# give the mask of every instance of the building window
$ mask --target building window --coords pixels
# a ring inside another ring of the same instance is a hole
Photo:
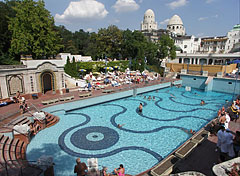
[[[63,88],[65,84],[64,83],[64,74],[62,72],[62,86]]]
[[[31,89],[33,93],[34,91],[33,78],[32,76],[31,76],[30,75],[30,79]]]
[[[187,45],[184,45],[184,48],[187,48]]]

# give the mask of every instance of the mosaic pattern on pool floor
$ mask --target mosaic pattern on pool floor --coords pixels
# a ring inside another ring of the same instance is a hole
[[[202,92],[195,90],[186,93],[183,87],[179,89],[173,87],[150,92],[140,95],[106,103],[65,113],[61,112],[55,112],[61,119],[59,123],[54,126],[39,133],[30,144],[27,150],[27,158],[31,160],[37,159],[42,154],[54,156],[55,168],[56,175],[71,175],[73,166],[74,166],[76,157],[79,157],[86,162],[88,158],[98,158],[99,165],[107,166],[110,172],[121,163],[126,167],[126,172],[130,174],[136,174],[144,171],[155,165],[190,137],[184,130],[192,129],[196,131],[203,127],[207,123],[215,116],[217,111],[226,101],[231,99],[231,95],[213,92]],[[138,107],[139,103],[143,103],[143,112],[139,114]],[[202,99],[207,103],[203,106],[199,105]],[[155,97],[155,101],[151,100],[147,100],[148,96]],[[118,124],[123,124],[122,128],[118,128]],[[63,162],[62,158],[67,159],[68,162]]]

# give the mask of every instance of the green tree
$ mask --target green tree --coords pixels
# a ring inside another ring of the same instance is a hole
[[[84,32],[84,30],[80,29],[80,30],[75,32],[74,34],[73,32],[73,41],[75,46],[77,50],[77,53],[81,55],[85,55],[86,51],[87,48],[90,40],[90,36],[89,32]]]
[[[67,55],[67,60],[65,65],[64,68],[65,73],[68,73],[66,74],[71,75],[71,69],[72,71],[71,66],[69,55],[68,57]]]
[[[10,17],[15,17],[15,13],[16,14],[13,8],[16,4],[17,1],[16,0],[12,0],[10,1],[0,2],[0,64],[19,64],[19,62],[17,62],[12,58],[9,57],[9,51],[11,40],[11,32],[8,30],[9,20]]]
[[[32,0],[23,0],[17,3],[14,9],[16,12],[16,18],[10,18],[9,29],[12,33],[10,53],[18,57],[21,55],[32,55],[33,59],[40,59],[44,58],[53,57],[57,54],[62,46],[58,43],[60,43],[60,38],[57,33],[54,29],[54,20],[49,11],[45,9],[45,3],[41,0],[36,2]]]
[[[174,44],[174,40],[172,39],[167,35],[162,35],[158,43],[159,50],[158,55],[159,58],[162,59],[166,58],[167,57],[171,59],[175,59],[176,55],[176,46]]]
[[[98,31],[97,40],[97,44],[99,48],[100,52],[99,55],[106,55],[107,57],[114,58],[118,58],[121,51],[120,44],[121,46],[122,38],[122,31],[115,26],[113,24],[106,29],[105,28],[101,29]]]
[[[97,60],[99,57],[99,59],[103,57],[103,51],[100,51],[100,48],[98,44],[97,43],[97,39],[98,35],[95,33],[91,33],[88,46],[85,50],[85,54],[90,56],[94,59],[92,60]]]

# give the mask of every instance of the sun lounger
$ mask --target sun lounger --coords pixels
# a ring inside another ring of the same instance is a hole
[[[53,99],[49,100],[49,104],[55,103],[59,101],[59,99],[57,98],[55,99]]]
[[[183,158],[185,158],[197,145],[198,144],[191,141],[188,141],[182,145],[175,153],[176,156],[182,159]]]
[[[43,105],[47,105],[51,103],[49,103],[50,101],[49,100],[46,100],[41,102]]]
[[[203,129],[204,130],[202,130],[198,133],[193,136],[192,138],[192,142],[199,144],[200,143],[204,140],[207,139],[209,132]]]
[[[155,167],[151,170],[151,175],[156,176],[165,175],[169,175],[173,170],[174,165],[179,161],[179,158],[175,157],[177,156],[171,155],[162,161]]]

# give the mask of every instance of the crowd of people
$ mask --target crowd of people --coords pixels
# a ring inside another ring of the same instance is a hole
[[[124,164],[120,164],[118,168],[116,168],[110,173],[107,172],[108,167],[103,166],[102,170],[100,172],[100,176],[114,176],[112,175],[121,176],[125,176],[125,169],[123,165]],[[88,168],[86,164],[86,163],[83,162],[82,163],[80,158],[77,158],[76,161],[76,165],[74,167],[74,173],[78,174],[76,175],[79,176],[84,176],[88,174]]]
[[[105,75],[104,73],[97,75],[99,76],[94,77],[91,72],[89,75],[85,76],[85,78],[88,82],[85,87],[86,91],[87,89],[90,91],[93,89],[97,89],[97,87],[99,87],[111,85],[113,87],[117,87],[126,84],[139,84],[144,82],[147,83],[150,81],[156,80],[160,78],[160,76],[158,73],[154,74],[150,74],[143,72],[144,73],[136,72],[133,73],[129,71],[124,72],[116,71],[112,72],[107,72]]]
[[[239,108],[240,103],[239,99],[236,99],[231,105],[231,106],[226,109],[225,108],[224,106],[218,111],[217,118],[212,122],[210,130],[211,133],[217,135],[217,140],[218,138],[216,151],[219,151],[219,162],[223,162],[227,160],[231,159],[240,155],[240,131],[233,132],[229,129],[230,121],[237,121],[239,112],[240,112]]]

